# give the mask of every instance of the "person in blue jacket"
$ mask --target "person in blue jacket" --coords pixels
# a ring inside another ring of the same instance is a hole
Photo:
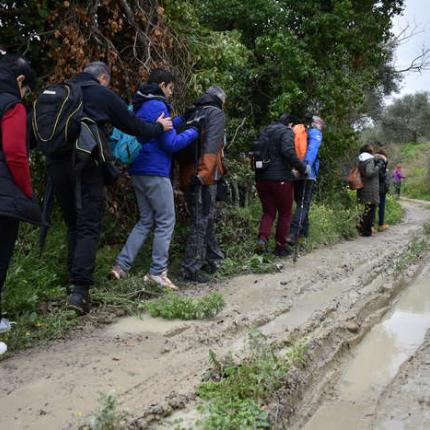
[[[134,261],[149,234],[153,232],[152,260],[149,272],[146,276],[146,280],[166,288],[178,289],[167,275],[169,248],[175,225],[175,217],[174,194],[171,181],[172,161],[173,155],[194,141],[199,137],[198,129],[191,127],[180,133],[176,131],[184,125],[185,119],[180,116],[173,119],[173,129],[163,133],[159,136],[148,141],[138,137],[139,142],[144,143],[137,159],[132,163],[129,169],[139,208],[140,218],[132,230],[109,275],[113,280],[127,277]],[[162,113],[167,117],[171,117],[171,108],[168,101],[173,92],[174,80],[173,76],[168,70],[156,69],[151,72],[146,84],[140,86],[132,101],[134,111],[138,117],[154,123]]]
[[[286,242],[291,246],[295,245],[300,235],[307,237],[309,232],[309,213],[311,201],[319,169],[319,164],[318,153],[323,140],[322,130],[325,124],[319,116],[313,115],[307,133],[307,149],[304,161],[311,169],[308,178],[304,179],[299,179],[295,181],[295,194],[296,208],[290,228],[289,234]]]

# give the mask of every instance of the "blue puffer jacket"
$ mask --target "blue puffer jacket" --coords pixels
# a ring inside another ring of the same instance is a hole
[[[322,143],[323,137],[322,132],[315,128],[309,128],[307,134],[308,132],[308,142],[307,149],[304,161],[307,164],[311,166],[311,171],[308,179],[312,180],[316,180],[318,173],[320,165],[319,161],[318,156],[319,149]]]
[[[198,131],[192,127],[179,134],[175,131],[183,124],[183,117],[178,117],[173,120],[174,129],[163,133],[159,136],[148,141],[140,137],[137,138],[142,144],[142,148],[139,155],[129,169],[130,175],[140,175],[170,177],[172,168],[172,158],[173,154],[187,146],[199,136]],[[141,118],[154,123],[159,116],[164,113],[166,117],[171,115],[171,109],[158,85],[154,84],[147,84],[140,87],[136,95],[133,99],[133,104],[137,117]]]

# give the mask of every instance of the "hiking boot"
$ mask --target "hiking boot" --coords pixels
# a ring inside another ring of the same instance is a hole
[[[6,353],[7,351],[7,346],[4,342],[0,342],[0,356]]]
[[[125,279],[128,277],[128,273],[122,269],[119,265],[114,265],[108,275],[108,278],[111,280],[116,280]]]
[[[144,282],[152,283],[157,285],[158,286],[172,290],[176,290],[180,289],[167,277],[167,271],[163,271],[160,275],[155,275],[148,273],[144,278]]]
[[[377,230],[379,231],[377,232],[383,232],[389,229],[389,225],[387,224],[382,224],[384,225],[379,225]]]
[[[265,253],[267,250],[267,242],[266,240],[262,238],[258,238],[257,242],[256,243],[255,252],[258,254]]]
[[[286,240],[286,241],[288,245],[293,246],[296,244],[297,240],[297,239],[294,235],[290,234],[289,234]]]
[[[181,278],[185,281],[189,282],[202,283],[207,283],[209,282],[211,278],[206,274],[200,270],[194,272],[184,269],[181,274]]]
[[[82,316],[89,313],[91,308],[90,303],[90,298],[88,288],[86,287],[72,286],[72,292],[68,298],[67,307],[76,311],[78,314]]]
[[[2,318],[0,321],[0,333],[5,333],[11,330],[12,326],[17,323],[13,322],[12,322],[5,318]]]
[[[208,274],[215,274],[219,267],[217,263],[213,261],[208,261],[202,268],[202,270]]]
[[[273,254],[278,257],[287,257],[292,255],[292,251],[287,247],[283,246],[276,246],[274,251]]]

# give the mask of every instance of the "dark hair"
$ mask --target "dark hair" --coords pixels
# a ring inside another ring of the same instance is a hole
[[[388,157],[388,154],[386,150],[382,148],[378,148],[375,152],[378,154],[380,154],[386,157]]]
[[[293,125],[299,124],[300,122],[299,118],[296,116],[292,114],[285,113],[280,117],[279,122],[287,126],[291,123],[293,123]]]
[[[366,152],[372,154],[374,154],[374,150],[373,146],[369,144],[366,144],[362,146],[359,151],[360,154]]]
[[[147,83],[150,84],[159,84],[163,83],[168,84],[174,82],[174,78],[171,72],[167,70],[158,68],[153,70],[152,70],[148,78]]]
[[[35,76],[30,64],[23,56],[16,54],[8,54],[0,55],[0,69],[10,73],[15,78],[21,75],[25,75],[25,79],[23,82],[23,86],[27,86],[33,89],[35,84]]]

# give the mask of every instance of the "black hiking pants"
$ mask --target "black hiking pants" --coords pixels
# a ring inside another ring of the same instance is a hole
[[[87,287],[94,284],[93,275],[95,267],[96,254],[100,235],[105,206],[105,187],[102,167],[92,162],[82,171],[80,192],[81,200],[81,208],[77,208],[76,189],[76,177],[72,167],[72,157],[64,159],[49,161],[48,172],[52,181],[56,198],[61,208],[64,220],[68,229],[68,265],[70,284]]]
[[[376,209],[376,204],[365,204],[363,214],[361,215],[360,224],[360,231],[361,235],[366,236],[371,236],[372,234],[372,228],[374,224],[375,215]]]
[[[299,180],[294,182],[294,198],[296,203],[296,207],[290,227],[289,238],[295,242],[301,234],[306,237],[309,235],[309,215],[310,207],[315,185],[315,181],[311,180]],[[303,200],[303,211],[301,206]]]
[[[6,280],[7,272],[13,252],[18,233],[19,227],[19,220],[12,218],[8,217],[0,216],[0,286],[0,320],[2,315],[1,298],[1,293]]]

